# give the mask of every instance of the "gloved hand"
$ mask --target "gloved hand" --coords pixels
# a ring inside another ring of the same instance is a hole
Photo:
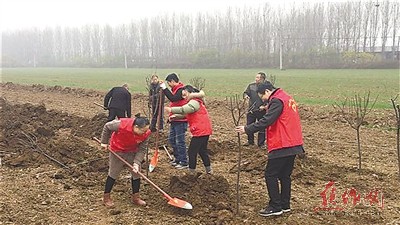
[[[166,89],[166,85],[163,81],[161,84],[160,82],[160,86],[162,90],[165,90]]]
[[[132,171],[135,173],[137,173],[139,171],[140,167],[136,162],[135,164],[134,162]]]

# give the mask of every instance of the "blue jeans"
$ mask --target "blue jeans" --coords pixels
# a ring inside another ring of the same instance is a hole
[[[175,158],[175,161],[180,163],[183,164],[187,164],[187,157],[185,139],[185,134],[188,126],[188,122],[171,122],[169,136],[168,140],[171,145],[173,149],[173,153]]]

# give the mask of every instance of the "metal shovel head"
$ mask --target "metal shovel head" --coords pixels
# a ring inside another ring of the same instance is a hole
[[[185,201],[174,197],[175,198],[171,198],[168,202],[168,204],[169,204],[176,207],[190,210],[193,209],[193,206],[189,203]]]
[[[152,172],[155,168],[157,166],[158,160],[158,150],[155,150],[155,152],[150,162],[149,167],[149,172]]]
[[[149,167],[149,172],[154,172],[152,171],[156,168],[150,164]]]

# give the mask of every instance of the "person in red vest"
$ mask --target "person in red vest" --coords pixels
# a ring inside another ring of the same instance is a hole
[[[183,97],[189,102],[183,106],[173,107],[165,107],[165,111],[172,114],[170,117],[172,120],[181,118],[184,116],[186,116],[192,136],[188,151],[189,159],[189,172],[194,173],[196,168],[197,162],[197,155],[199,154],[203,162],[207,174],[212,174],[210,159],[208,155],[207,147],[209,138],[212,133],[212,127],[208,112],[205,106],[203,99],[205,95],[203,91],[200,91],[190,85],[186,85],[182,93]]]
[[[175,160],[170,163],[177,169],[183,169],[188,168],[186,148],[185,137],[186,132],[188,124],[187,119],[185,117],[177,119],[170,120],[170,129],[168,139],[173,149]],[[177,107],[185,105],[187,102],[184,98],[182,94],[184,85],[180,82],[177,74],[171,73],[165,79],[167,83],[171,88],[171,91],[167,88],[165,82],[160,82],[160,86],[162,89],[164,94],[170,101],[170,107]]]
[[[115,152],[132,165],[135,169],[131,171],[131,177],[132,193],[131,197],[132,203],[142,206],[147,204],[141,199],[139,194],[140,186],[140,176],[135,172],[140,171],[142,162],[146,153],[147,141],[151,133],[149,126],[150,122],[147,118],[138,116],[134,118],[122,118],[108,122],[104,125],[101,137],[101,147]],[[109,170],[105,185],[103,200],[103,204],[108,207],[112,207],[114,205],[110,195],[110,193],[117,178],[125,165],[123,162],[111,153],[109,153]]]
[[[268,161],[265,170],[265,179],[268,191],[269,198],[269,202],[265,208],[260,210],[259,215],[264,216],[280,215],[290,211],[291,185],[291,175],[294,165],[295,155],[304,154],[303,144],[302,131],[297,105],[293,98],[281,89],[273,86],[269,81],[257,87],[257,92],[263,101],[268,100],[268,104],[267,113],[257,122],[244,126],[238,126],[235,130],[240,133],[250,133],[265,129],[268,149]],[[278,181],[280,181],[280,189]]]

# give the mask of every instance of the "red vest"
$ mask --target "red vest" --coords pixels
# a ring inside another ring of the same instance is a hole
[[[293,98],[283,91],[284,90],[279,89],[270,97],[270,101],[275,98],[280,99],[283,103],[283,109],[281,114],[275,122],[275,123],[270,126],[266,128],[266,135],[268,146],[268,152],[285,148],[297,146],[303,144],[302,131],[301,127],[300,118],[298,111],[297,105]]]
[[[184,99],[174,102],[171,101],[170,103],[170,107],[177,107],[185,105],[187,103],[186,99]],[[184,85],[183,84],[179,82],[177,85],[172,88],[172,94],[175,95],[178,90],[184,87]],[[186,122],[188,120],[185,118],[181,119],[177,119],[172,121],[182,121]],[[168,114],[171,116],[172,114],[173,113]]]
[[[200,99],[196,98],[192,100],[197,100],[200,104],[200,109],[197,111],[193,113],[189,114],[186,115],[187,120],[188,120],[190,132],[191,132],[192,136],[196,137],[203,136],[211,135],[212,133],[212,129],[211,122],[209,117],[208,112],[204,105],[203,101]]]
[[[133,128],[132,126],[134,122],[135,118],[121,118],[120,120],[120,124],[118,130],[118,131],[113,132],[110,141],[110,146],[111,150],[121,152],[136,152],[139,150],[138,147],[139,144],[144,141],[150,136],[151,132],[149,129],[145,134],[139,135],[133,132]]]

